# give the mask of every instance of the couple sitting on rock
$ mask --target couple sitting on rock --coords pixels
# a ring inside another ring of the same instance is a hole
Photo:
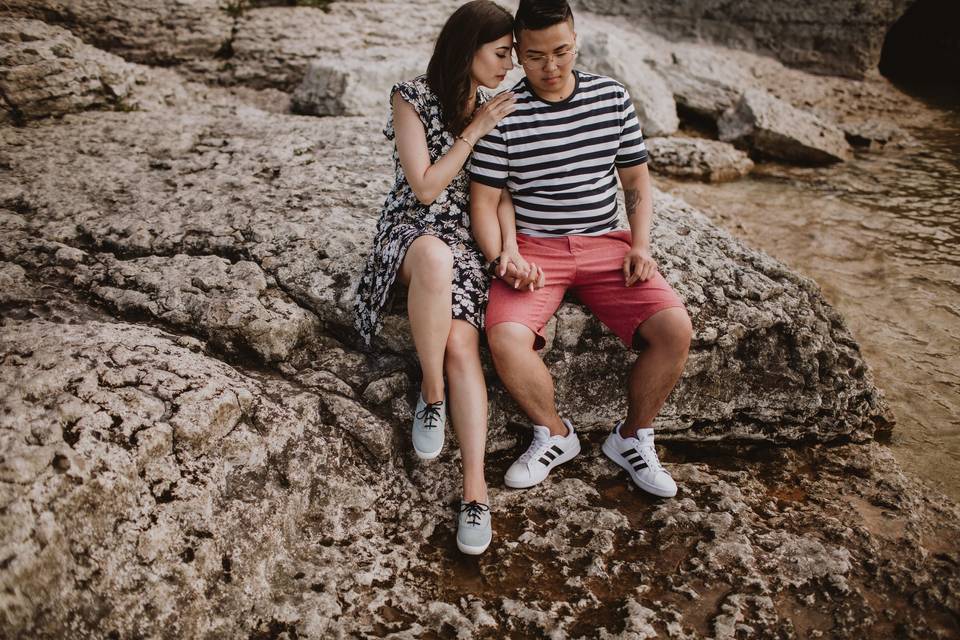
[[[376,236],[356,296],[357,328],[368,345],[378,329],[396,279],[406,285],[410,327],[422,371],[422,384],[412,426],[413,449],[421,459],[433,459],[442,451],[447,405],[461,448],[464,479],[456,544],[464,554],[482,554],[493,536],[483,465],[487,424],[487,393],[479,355],[480,331],[485,331],[499,377],[533,424],[533,442],[506,472],[505,485],[523,489],[541,483],[553,468],[577,456],[581,447],[573,425],[557,413],[552,377],[536,351],[544,346],[543,329],[569,289],[638,356],[629,375],[627,416],[613,427],[602,449],[643,490],[661,497],[675,496],[676,484],[657,459],[652,422],[682,373],[691,337],[691,325],[683,304],[658,271],[650,252],[652,198],[645,146],[631,99],[623,85],[612,79],[575,70],[576,38],[572,13],[566,0],[521,0],[515,18],[490,0],[475,0],[460,7],[443,26],[425,76],[395,85],[391,93],[392,116],[384,132],[394,141],[395,183],[381,213]],[[513,49],[527,76],[509,91],[488,99],[478,87],[496,88],[512,68]],[[617,175],[622,184],[630,230],[618,230]],[[443,391],[446,371],[449,400]]]

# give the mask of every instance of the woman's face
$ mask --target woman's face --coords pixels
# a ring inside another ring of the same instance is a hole
[[[478,84],[492,89],[498,86],[504,79],[506,75],[513,67],[511,53],[513,44],[512,35],[508,34],[494,41],[483,44],[474,55],[471,67],[471,77]]]

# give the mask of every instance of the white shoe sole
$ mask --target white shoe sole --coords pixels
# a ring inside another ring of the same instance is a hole
[[[548,477],[550,472],[556,467],[570,460],[580,453],[581,449],[579,439],[575,441],[575,446],[571,449],[553,460],[546,468],[546,473],[543,478],[537,481],[523,482],[512,481],[504,478],[505,485],[510,488],[520,489],[533,487],[542,482]]]
[[[676,491],[666,491],[649,483],[640,480],[632,467],[612,445],[609,436],[602,446],[602,451],[609,459],[628,472],[633,482],[641,489],[655,496],[665,498],[670,498],[676,496]]]
[[[483,553],[489,546],[490,542],[482,546],[473,546],[467,545],[463,543],[457,537],[457,546],[460,551],[465,554],[470,555],[479,555]]]
[[[414,446],[412,447],[417,457],[422,460],[430,460],[434,459],[439,456],[442,451],[442,443],[440,447],[434,452],[426,453],[421,451]]]

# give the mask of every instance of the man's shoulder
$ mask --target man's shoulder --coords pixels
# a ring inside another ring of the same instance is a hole
[[[616,79],[608,76],[581,71],[580,69],[575,72],[579,75],[580,86],[580,90],[592,90],[612,88],[620,92],[626,92],[625,85]]]

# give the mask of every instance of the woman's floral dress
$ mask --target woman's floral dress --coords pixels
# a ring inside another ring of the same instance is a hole
[[[367,348],[381,327],[384,314],[388,312],[392,289],[406,252],[415,239],[424,235],[432,235],[445,242],[453,253],[452,299],[452,318],[466,321],[481,330],[489,286],[489,278],[485,273],[483,256],[470,232],[469,179],[463,168],[431,205],[424,205],[416,198],[402,170],[397,149],[394,143],[395,181],[381,211],[372,250],[368,257],[357,290],[355,306],[355,326]],[[441,103],[427,84],[425,75],[396,84],[390,94],[391,105],[395,92],[411,104],[423,123],[431,163],[435,163],[446,154],[455,141],[454,136],[443,127]],[[395,139],[392,113],[383,132],[390,141]],[[478,105],[486,99],[482,94],[478,94]]]

